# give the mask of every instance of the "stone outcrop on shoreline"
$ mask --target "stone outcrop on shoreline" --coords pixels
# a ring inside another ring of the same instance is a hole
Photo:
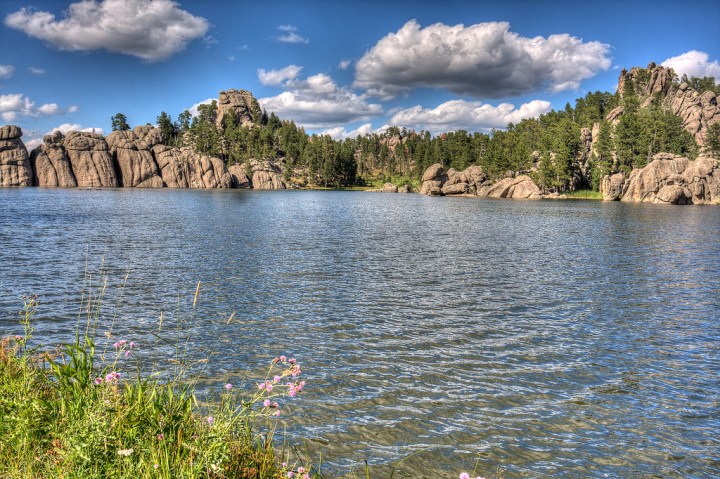
[[[720,168],[716,159],[702,156],[693,161],[681,156],[664,153],[657,153],[649,164],[642,168],[635,169],[627,176],[623,173],[606,176],[601,181],[600,188],[604,201],[620,200],[626,202],[644,202],[664,204],[720,204]]]
[[[529,175],[522,175],[507,177],[495,182],[491,181],[484,173],[480,166],[470,166],[461,172],[451,168],[446,172],[442,165],[438,163],[427,168],[423,175],[420,193],[431,196],[471,196],[522,199],[539,199],[543,197],[542,192]]]
[[[113,132],[107,136],[86,132],[69,132],[66,136],[57,131],[43,137],[43,143],[28,154],[22,139],[22,131],[18,126],[7,125],[0,128],[0,187],[25,186],[62,187],[115,187],[230,188],[287,189],[280,166],[266,162],[250,161],[251,175],[249,179],[244,165],[232,165],[229,169],[220,158],[199,154],[189,147],[176,147],[167,145],[160,129],[152,126],[139,126],[131,130]]]

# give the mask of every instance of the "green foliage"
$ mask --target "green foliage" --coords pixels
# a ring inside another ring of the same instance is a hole
[[[173,123],[170,115],[163,111],[156,119],[156,123],[162,132],[164,137],[167,144],[172,145],[178,144],[177,143],[178,128],[177,125]]]
[[[701,94],[707,91],[713,91],[716,95],[720,95],[720,84],[717,84],[714,77],[692,77],[688,78],[688,77],[685,73],[682,77],[681,81],[687,83],[690,87],[694,89]]]
[[[716,158],[720,158],[720,122],[716,122],[708,128],[708,129],[705,141],[705,145],[709,153]]]
[[[118,113],[111,117],[111,125],[112,131],[125,131],[130,130],[130,126],[127,122],[127,117],[122,113]]]

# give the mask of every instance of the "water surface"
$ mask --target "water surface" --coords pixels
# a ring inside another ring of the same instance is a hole
[[[162,368],[172,351],[147,332],[190,335],[189,356],[202,370],[204,388],[259,375],[271,357],[281,354],[295,355],[303,364],[308,385],[302,396],[287,405],[283,421],[296,442],[305,437],[310,455],[322,454],[323,470],[338,473],[369,463],[382,475],[404,457],[400,477],[457,477],[462,470],[491,475],[504,468],[504,477],[637,477],[710,478],[720,472],[720,359],[720,207],[683,207],[578,201],[519,201],[344,192],[137,190],[94,190],[0,189],[0,333],[16,333],[21,294],[41,294],[37,336],[42,343],[69,340],[76,329],[83,295],[96,294],[100,268],[108,278],[101,332],[114,317],[113,334],[143,343],[143,364]],[[190,307],[198,280],[202,285],[196,309]]]

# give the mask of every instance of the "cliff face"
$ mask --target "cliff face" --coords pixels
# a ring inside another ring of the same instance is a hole
[[[632,81],[635,93],[641,101],[641,107],[648,107],[654,98],[658,98],[664,106],[682,119],[683,128],[693,135],[698,145],[703,146],[707,130],[711,125],[720,121],[720,110],[716,94],[711,91],[700,93],[693,89],[686,83],[677,84],[674,80],[674,71],[670,68],[659,66],[652,63],[646,68],[635,67],[628,71],[622,70],[618,82],[618,93],[622,96],[626,94],[629,81]],[[622,107],[618,107],[608,115],[608,120],[615,123],[622,113]]]
[[[32,171],[27,151],[21,139],[22,134],[22,130],[16,126],[9,125],[0,127],[0,186],[4,187],[21,186],[30,186],[32,183]]]
[[[233,112],[235,117],[236,124],[242,126],[251,126],[259,119],[262,113],[259,104],[251,92],[244,90],[238,90],[232,89],[225,91],[221,91],[218,98],[217,127],[222,128],[225,118]]]

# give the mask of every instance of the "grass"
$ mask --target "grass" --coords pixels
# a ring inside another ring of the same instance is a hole
[[[25,334],[0,339],[0,475],[6,479],[35,478],[241,478],[254,479],[298,477],[316,477],[316,471],[307,464],[291,463],[289,451],[278,451],[274,444],[275,416],[280,414],[281,397],[296,396],[302,389],[305,381],[300,381],[300,366],[293,358],[275,358],[270,362],[267,375],[255,391],[244,394],[228,383],[208,405],[200,405],[191,382],[183,381],[180,374],[166,381],[125,372],[125,366],[134,355],[142,353],[142,347],[124,340],[116,341],[108,354],[98,354],[92,336],[85,334],[51,354],[40,354],[32,346],[32,317],[38,305],[37,297],[25,298],[21,320]]]
[[[568,199],[583,199],[602,200],[603,196],[599,191],[587,190],[577,190],[575,191],[569,191],[564,193]]]

